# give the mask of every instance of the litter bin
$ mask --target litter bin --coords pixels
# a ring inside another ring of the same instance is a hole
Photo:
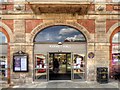
[[[104,83],[108,83],[108,68],[106,67],[97,67],[97,82],[102,83],[100,84]]]

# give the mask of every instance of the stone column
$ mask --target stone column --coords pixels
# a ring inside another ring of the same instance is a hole
[[[25,20],[14,20],[14,42],[17,43],[25,43],[26,41],[25,36],[26,38],[25,29]]]
[[[10,47],[11,53],[10,51],[11,61],[11,83],[16,85],[18,84],[31,83],[33,80],[33,74],[32,76],[33,72],[33,43],[27,42],[26,38],[25,25],[25,20],[14,20],[14,43],[10,43],[11,49]],[[13,72],[13,54],[17,52],[20,51],[24,52],[28,54],[28,67],[29,71],[27,72]]]
[[[96,77],[95,74],[95,56],[93,58],[89,58],[88,55],[90,52],[94,53],[95,54],[95,47],[94,43],[88,43],[87,48],[87,81],[94,81]]]
[[[32,83],[33,79],[33,44],[31,43],[22,43],[21,42],[21,46],[19,45],[20,43],[13,43],[9,44],[11,45],[10,51],[11,50],[10,56],[12,56],[11,59],[11,65],[10,63],[11,67],[11,83],[15,85],[20,84],[28,83]],[[13,53],[17,52],[17,51],[21,50],[26,53],[28,54],[28,72],[13,72]]]
[[[109,70],[109,43],[107,42],[106,33],[106,18],[103,14],[103,16],[98,16],[96,20],[96,24],[95,37],[95,57],[96,55],[95,60],[96,68],[95,69],[98,67],[108,67]]]

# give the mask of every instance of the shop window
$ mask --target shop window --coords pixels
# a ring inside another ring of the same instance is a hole
[[[46,74],[46,66],[47,68],[46,60],[46,56],[42,54],[36,54],[35,57],[35,79],[46,79],[47,75]]]
[[[0,33],[0,80],[5,81],[7,80],[7,39],[5,35],[1,32]]]
[[[120,63],[120,32],[116,33],[113,37],[112,42],[112,64],[116,64]]]
[[[86,42],[86,38],[85,37],[81,32],[74,28],[67,26],[52,26],[47,28],[46,28],[42,30],[42,31],[38,33],[34,40],[34,42]]]
[[[2,55],[1,57],[0,55],[0,80],[5,81],[7,80],[7,60],[6,56]]]
[[[120,79],[119,77],[120,75],[120,32],[116,33],[113,37],[112,42],[112,66],[111,69],[112,67],[111,73],[111,77],[115,79]]]
[[[73,74],[74,72],[73,76],[75,76],[72,78],[77,79],[84,79],[85,77],[85,55],[81,54],[74,54],[74,55],[73,58],[74,56],[73,62],[74,66],[73,69]]]

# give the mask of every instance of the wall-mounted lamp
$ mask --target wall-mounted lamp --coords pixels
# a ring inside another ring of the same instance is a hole
[[[62,42],[58,42],[58,45],[62,45]]]

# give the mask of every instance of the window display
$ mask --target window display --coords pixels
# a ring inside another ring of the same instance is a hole
[[[85,56],[81,54],[74,54],[73,58],[74,56],[73,61],[73,65],[74,63],[73,70],[73,78],[76,79],[84,79],[85,75],[84,77],[85,71]]]
[[[36,54],[35,57],[35,79],[46,79],[46,66],[47,68],[46,60],[46,56],[43,54]]]
[[[7,80],[7,58],[4,56],[0,56],[0,80],[1,80],[4,81],[2,80]]]

